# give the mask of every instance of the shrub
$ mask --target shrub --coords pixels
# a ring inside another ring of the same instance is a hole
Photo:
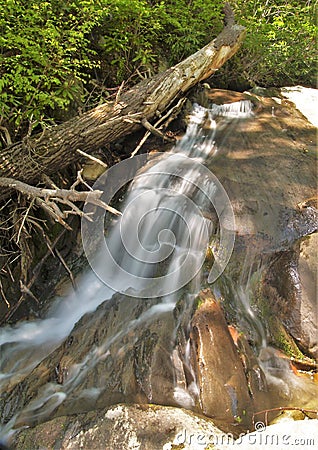
[[[9,127],[11,134],[18,136],[26,132],[25,128],[27,123],[33,128],[47,119],[47,109],[66,108],[71,101],[81,96],[81,84],[85,81],[87,70],[95,64],[93,52],[89,47],[89,36],[91,31],[97,24],[102,11],[97,8],[94,0],[76,0],[72,1],[58,0],[47,1],[35,0],[0,0],[0,102],[1,120]]]
[[[113,88],[124,80],[134,81],[178,62],[204,45],[219,33],[222,27],[222,2],[215,0],[55,0],[48,1],[32,0],[0,0],[0,135],[5,145],[9,143],[8,132],[12,141],[20,139],[35,128],[45,125],[58,116],[57,112],[86,101],[89,108],[93,101],[104,101],[107,88]],[[238,22],[246,26],[248,33],[241,51],[217,73],[211,82],[220,87],[232,87],[240,83],[243,88],[254,85],[269,86],[280,86],[288,84],[314,85],[316,73],[316,29],[314,5],[312,1],[260,0],[231,0]],[[97,81],[89,86],[88,80]]]
[[[316,12],[314,2],[310,1],[260,0],[236,0],[232,2],[241,23],[247,27],[248,33],[239,56],[236,56],[233,68],[237,73],[243,73],[251,85],[270,86],[281,86],[295,84],[315,85],[316,80],[317,54],[316,40],[317,28],[315,17]]]

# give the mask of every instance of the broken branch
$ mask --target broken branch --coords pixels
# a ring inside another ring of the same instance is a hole
[[[163,133],[148,122],[145,118],[141,120],[142,125],[149,131],[156,136],[161,138],[166,141],[171,142],[175,142],[175,139],[171,138],[167,136]]]
[[[79,191],[63,189],[51,189],[35,187],[20,181],[9,178],[0,177],[0,186],[12,188],[20,192],[24,195],[30,196],[36,199],[43,199],[47,206],[51,208],[54,214],[62,218],[65,218],[61,210],[57,209],[57,205],[53,202],[65,203],[72,208],[75,214],[79,214],[79,209],[71,202],[87,202],[100,207],[118,216],[122,214],[119,211],[103,202],[100,198],[103,192],[98,190],[94,191]],[[43,200],[39,203],[43,206]]]

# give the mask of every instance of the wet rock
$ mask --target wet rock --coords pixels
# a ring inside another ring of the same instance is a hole
[[[198,449],[212,448],[213,442],[221,441],[225,435],[229,441],[232,436],[227,436],[215,426],[211,420],[195,415],[188,411],[181,409],[151,405],[125,405],[119,404],[108,409],[91,413],[68,417],[64,416],[39,425],[33,429],[22,431],[16,440],[15,445],[16,450],[48,450],[54,448],[62,450],[76,450],[80,449],[91,450],[128,450],[135,449],[145,450]]]
[[[288,406],[287,407],[317,411],[318,405],[318,385],[310,375],[309,373],[303,374],[297,371],[293,364],[292,358],[288,358],[285,354],[275,348],[269,346],[261,349],[259,357],[260,364],[265,374],[268,387],[268,395],[271,399],[270,412],[275,413],[271,408]],[[264,410],[265,408],[260,408]]]
[[[306,199],[316,198],[316,169],[317,163],[316,140],[316,130],[292,104],[279,96],[271,98],[253,94],[260,106],[254,110],[254,118],[239,119],[230,123],[226,118],[219,120],[215,140],[217,151],[208,163],[209,169],[216,175],[228,194],[235,214],[236,244],[230,261],[222,277],[216,282],[225,301],[224,306],[227,318],[242,326],[248,337],[259,345],[260,335],[256,320],[250,320],[238,295],[241,285],[247,290],[246,295],[251,303],[255,302],[254,316],[262,315],[262,309],[267,309],[268,294],[260,304],[257,300],[261,291],[262,276],[270,270],[276,277],[276,281],[270,285],[278,289],[275,302],[268,302],[275,306],[272,314],[273,320],[264,327],[267,335],[286,334],[296,339],[298,345],[312,356],[316,355],[316,347],[317,330],[314,325],[317,321],[314,314],[315,302],[313,271],[299,254],[299,240],[317,231],[318,215],[317,210],[311,203],[307,206]],[[259,271],[258,280],[254,286],[250,286],[250,280]],[[298,298],[286,295],[292,291],[298,293]],[[283,321],[283,330],[278,330]],[[309,261],[317,260],[315,255]],[[283,312],[289,304],[288,312]],[[285,288],[286,294],[281,293]]]
[[[217,303],[213,299],[195,313],[192,323],[191,339],[197,380],[193,377],[184,350],[178,350],[188,341],[175,339],[181,316],[171,311],[160,313],[155,309],[151,320],[142,320],[144,312],[156,306],[160,299],[152,300],[115,296],[92,313],[85,315],[76,325],[69,337],[25,378],[14,380],[2,397],[2,419],[5,423],[21,410],[16,419],[16,427],[44,422],[48,417],[71,415],[76,412],[97,415],[97,410],[118,402],[161,403],[172,405],[185,404],[190,408],[197,408],[209,415],[222,417],[227,422],[244,419],[244,410],[250,410],[258,385],[250,377],[253,364],[244,366],[228,331],[224,317]],[[218,286],[223,302],[226,320],[244,328],[247,337],[257,347],[257,335],[262,327],[252,315],[248,317],[238,297],[239,287],[246,286],[246,300],[256,301],[248,313],[259,314],[259,304],[255,299],[259,293],[259,284],[251,287],[249,281],[258,270],[262,276],[271,267],[268,285],[275,289],[280,285],[286,286],[286,297],[282,286],[276,299],[277,310],[282,314],[283,332],[294,333],[296,341],[314,355],[315,349],[314,332],[312,275],[314,255],[302,242],[299,258],[295,246],[299,239],[314,232],[318,220],[313,208],[298,209],[297,205],[316,195],[316,130],[286,101],[256,96],[255,104],[261,103],[253,118],[241,119],[229,122],[228,118],[218,118],[218,129],[215,136],[216,155],[208,161],[209,168],[218,178],[229,195],[236,218],[236,245],[230,262]],[[284,381],[281,386],[287,402],[292,396]],[[190,388],[197,381],[199,388],[199,403]],[[292,291],[298,294],[291,299],[293,307],[288,309],[289,295]],[[59,427],[63,420],[57,418],[54,423]],[[75,434],[82,431],[85,426],[80,425]],[[289,375],[288,366],[281,370]],[[296,382],[295,389],[303,393]],[[271,374],[277,369],[274,363]],[[264,358],[264,365],[271,360]],[[237,93],[231,100],[239,98]],[[289,275],[297,272],[297,277]],[[300,324],[297,318],[305,322]]]
[[[250,376],[255,367],[255,360],[246,371],[230,334],[220,306],[214,300],[209,290],[200,293],[201,304],[191,322],[190,345],[192,349],[192,363],[184,352],[185,344],[181,331],[177,332],[181,317],[191,319],[193,309],[191,301],[187,307],[184,301],[180,303],[180,309],[160,312],[156,307],[157,300],[137,299],[118,295],[103,304],[93,313],[86,314],[77,324],[69,337],[50,355],[46,358],[22,381],[18,379],[16,386],[10,385],[2,397],[2,421],[6,422],[18,412],[13,428],[28,425],[32,426],[54,417],[97,410],[118,402],[154,403],[168,405],[181,405],[214,418],[220,426],[232,430],[249,425],[257,388],[254,382],[252,393]],[[143,312],[153,309],[153,315]]]
[[[298,335],[302,347],[307,350],[309,354],[313,356],[317,361],[318,357],[318,294],[317,290],[318,282],[318,260],[317,256],[318,242],[318,234],[313,234],[302,241],[300,245],[300,255],[298,265],[298,270],[300,281],[301,296],[300,315],[296,320],[297,328],[294,335]]]
[[[316,359],[318,358],[318,318],[317,281],[318,265],[317,256],[318,238],[318,234],[314,234],[305,238],[296,244],[294,249],[287,252],[283,252],[277,255],[271,266],[270,270],[267,272],[266,281],[263,291],[271,307],[267,315],[271,321],[274,314],[284,325],[286,330],[298,344],[301,349],[308,355]]]
[[[156,310],[157,300],[139,299],[116,295],[110,300],[105,302],[93,313],[86,314],[76,325],[70,336],[50,355],[44,359],[24,380],[18,377],[16,386],[9,384],[1,399],[2,421],[7,422],[24,405],[29,405],[15,418],[16,426],[35,424],[45,420],[48,416],[80,413],[107,406],[122,401],[147,403],[151,402],[172,405],[178,404],[173,398],[174,388],[174,373],[170,357],[173,343],[171,337],[176,326],[175,319],[171,310],[161,311]],[[153,314],[149,313],[153,307]]]
[[[298,212],[297,203],[315,195],[316,187],[316,166],[315,129],[298,115],[295,116],[287,106],[281,105],[270,99],[262,99],[262,110],[256,115],[256,119],[242,119],[229,125],[225,119],[222,133],[222,123],[221,121],[215,139],[218,150],[215,157],[210,161],[209,168],[217,176],[229,195],[236,218],[236,229],[239,236],[253,237],[259,246],[258,251],[267,252],[289,247],[297,238],[313,232],[315,216],[308,217],[308,212]],[[286,130],[293,130],[297,137],[296,141],[286,134]],[[309,152],[303,153],[304,147]]]
[[[306,201],[316,197],[316,169],[317,165],[316,130],[290,103],[281,98],[268,98],[257,95],[260,106],[254,112],[254,118],[239,119],[229,124],[226,119],[219,119],[215,140],[217,149],[215,156],[208,163],[208,167],[218,178],[229,195],[235,216],[236,242],[231,259],[224,273],[214,286],[213,290],[222,303],[227,321],[234,323],[257,349],[269,344],[275,345],[291,356],[305,359],[299,348],[310,356],[316,356],[317,322],[315,311],[317,298],[314,286],[318,285],[313,273],[317,273],[317,255],[302,257],[306,240],[316,239],[313,234],[317,229],[318,218],[314,203]],[[299,406],[310,403],[310,399],[316,396],[317,386],[296,376],[287,362],[278,358],[273,361],[269,358],[262,366],[267,375],[268,395],[263,397],[263,406],[287,404]],[[263,409],[262,404],[258,403],[259,409]],[[310,268],[306,261],[312,261]],[[318,407],[315,401],[312,406]],[[265,293],[266,289],[273,290]]]
[[[249,394],[247,380],[241,360],[229,331],[220,306],[214,299],[210,290],[205,290],[200,292],[199,298],[201,303],[194,315],[191,324],[191,342],[193,350],[193,364],[196,369],[197,381],[200,393],[200,402],[203,413],[208,416],[226,422],[236,421],[248,423],[252,404],[252,400]]]
[[[243,332],[239,333],[237,329],[232,325],[228,327],[232,338],[236,346],[243,365],[245,375],[250,396],[253,400],[253,409],[258,410],[266,407],[266,405],[270,406],[270,403],[268,393],[268,388],[265,375],[261,368],[257,357]]]
[[[204,93],[208,100],[214,104],[218,105],[238,102],[244,100],[251,100],[251,96],[247,93],[243,93],[229,90],[215,89],[211,89],[207,83],[203,83]],[[257,101],[255,99],[255,104]]]

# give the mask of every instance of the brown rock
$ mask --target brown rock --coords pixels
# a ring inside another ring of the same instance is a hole
[[[303,240],[300,245],[300,253],[298,267],[298,271],[300,280],[301,298],[299,323],[300,322],[299,338],[302,346],[316,359],[318,359],[318,294],[317,290],[318,280],[318,260],[317,256],[318,248],[318,234],[316,233]]]
[[[200,392],[200,401],[202,410],[205,415],[227,422],[246,420],[252,403],[249,393],[243,366],[241,360],[231,336],[220,305],[214,299],[209,289],[200,292],[199,299],[203,302],[196,311],[191,323],[192,329],[190,334],[193,351],[194,366],[196,367],[197,381]]]

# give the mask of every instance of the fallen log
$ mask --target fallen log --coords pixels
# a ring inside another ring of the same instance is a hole
[[[216,71],[232,56],[237,52],[245,36],[245,28],[235,24],[233,12],[227,3],[224,9],[225,18],[223,31],[210,43],[175,66],[153,77],[138,84],[128,91],[118,95],[114,103],[106,103],[97,107],[58,126],[47,128],[40,134],[25,138],[22,142],[11,145],[0,152],[0,177],[12,178],[26,183],[33,184],[39,181],[43,174],[49,175],[80,159],[79,150],[88,154],[133,132],[142,127],[142,121],[150,122],[154,118],[159,116],[181,95],[199,82],[209,77]],[[2,187],[0,194],[0,201],[4,200],[10,193],[9,187]]]

